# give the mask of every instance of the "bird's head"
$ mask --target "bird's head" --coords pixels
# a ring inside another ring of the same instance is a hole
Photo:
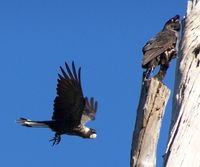
[[[180,17],[181,16],[177,15],[175,16],[166,22],[164,28],[165,29],[179,31],[180,29]]]
[[[80,136],[84,138],[91,139],[95,139],[97,137],[96,130],[91,128],[85,127],[84,126],[84,131],[81,132]]]
[[[96,130],[91,128],[90,129],[87,133],[88,133],[88,137],[91,139],[95,139],[97,137]]]

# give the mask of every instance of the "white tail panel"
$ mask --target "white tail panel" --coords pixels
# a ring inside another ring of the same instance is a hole
[[[42,128],[46,128],[50,127],[46,124],[42,122],[38,121],[32,121],[28,119],[22,118],[21,118],[16,121],[17,123],[22,125],[23,126],[31,127]]]

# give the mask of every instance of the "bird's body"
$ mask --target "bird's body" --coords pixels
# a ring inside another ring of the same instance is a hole
[[[156,66],[161,65],[160,70],[157,76],[161,81],[163,79],[170,62],[176,55],[177,53],[176,46],[178,42],[178,36],[180,28],[179,17],[177,14],[176,16],[167,21],[162,31],[160,32],[153,38],[146,43],[142,50],[143,52],[142,67],[146,69],[146,71],[144,75],[144,78],[148,78],[151,72]]]
[[[79,136],[83,138],[89,138],[93,139],[97,137],[96,132],[94,129],[86,127],[85,124],[89,121],[95,119],[95,115],[97,110],[97,103],[92,97],[89,101],[88,98],[83,96],[81,85],[80,74],[80,67],[77,75],[74,63],[72,63],[72,72],[69,67],[65,62],[67,73],[66,73],[61,66],[60,68],[62,72],[62,75],[58,74],[59,77],[57,87],[57,95],[54,101],[54,110],[52,120],[46,121],[33,121],[25,118],[21,118],[17,120],[17,124],[18,123],[24,126],[30,127],[34,127],[49,128],[55,132],[55,137],[50,141],[53,141],[53,145],[59,143],[63,134]]]

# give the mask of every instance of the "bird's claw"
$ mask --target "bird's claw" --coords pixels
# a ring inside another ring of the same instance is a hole
[[[50,139],[49,142],[53,142],[52,145],[53,146],[59,144],[61,140],[61,136],[58,134],[54,134],[56,135],[52,138],[54,139]]]

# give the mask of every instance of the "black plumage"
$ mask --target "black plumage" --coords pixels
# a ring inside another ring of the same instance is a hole
[[[61,134],[74,135],[79,136],[83,138],[96,138],[96,132],[94,129],[86,127],[85,125],[87,121],[94,120],[96,115],[97,107],[97,101],[94,101],[93,96],[89,101],[87,97],[84,97],[81,85],[81,68],[78,69],[78,75],[73,61],[72,66],[72,72],[67,63],[65,63],[66,71],[61,67],[60,67],[62,74],[58,74],[59,77],[57,85],[57,95],[54,101],[54,110],[52,120],[48,121],[32,121],[28,119],[22,118],[18,119],[16,122],[24,126],[31,127],[47,127],[51,129],[55,132],[55,137],[49,141],[53,141],[53,145],[59,143],[61,139]]]
[[[156,77],[161,80],[164,78],[167,69],[171,60],[171,59],[175,57],[177,53],[176,47],[178,39],[179,29],[180,31],[179,15],[176,15],[176,16],[172,18],[166,22],[162,31],[160,32],[153,38],[146,43],[142,50],[143,54],[142,65],[142,67],[146,69],[146,73],[145,71],[144,76],[145,79],[149,78],[149,76],[151,72],[156,66],[160,65],[160,70]]]

